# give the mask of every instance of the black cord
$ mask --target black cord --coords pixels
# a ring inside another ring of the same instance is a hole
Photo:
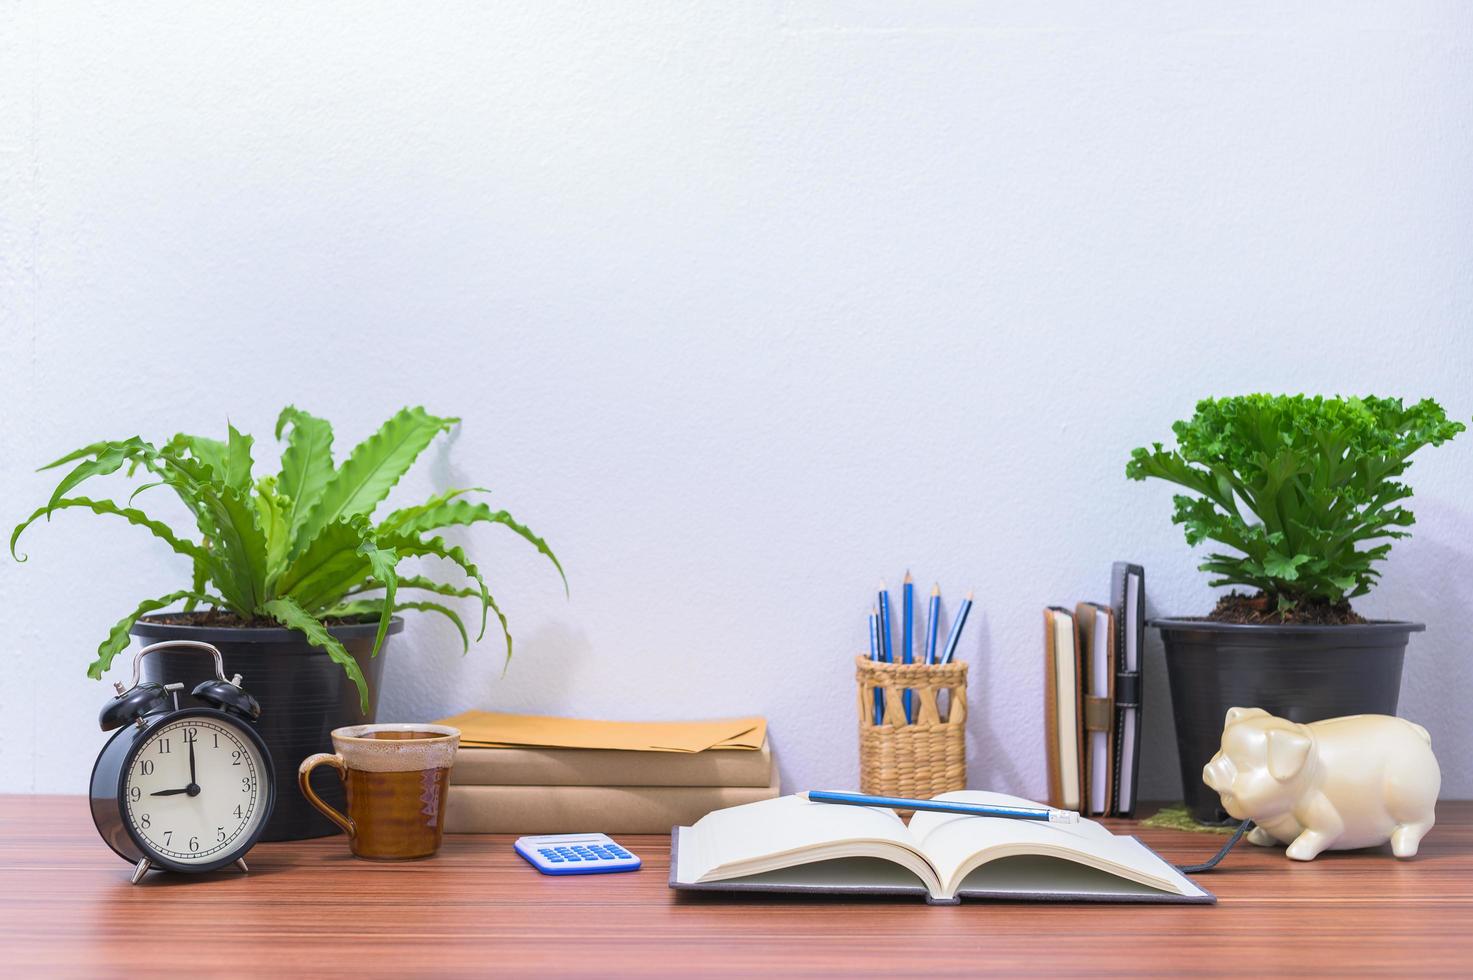
[[[1178,865],[1177,870],[1189,874],[1205,872],[1212,870],[1254,825],[1252,820],[1243,820],[1231,837],[1213,857],[1204,863],[1189,865]]]

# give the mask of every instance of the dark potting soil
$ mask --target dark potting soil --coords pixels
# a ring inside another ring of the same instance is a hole
[[[201,610],[189,612],[169,613],[144,617],[144,621],[173,625],[215,628],[282,628],[282,624],[267,618],[244,617],[233,612],[220,610]],[[329,618],[321,620],[328,627],[359,624],[368,621],[377,621],[377,616],[369,618]]]
[[[1281,612],[1275,600],[1261,592],[1250,597],[1234,591],[1220,598],[1215,609],[1205,618],[1210,621],[1230,623],[1264,625],[1349,625],[1366,623],[1365,618],[1352,610],[1347,601],[1336,604],[1314,600],[1303,600],[1292,609]]]

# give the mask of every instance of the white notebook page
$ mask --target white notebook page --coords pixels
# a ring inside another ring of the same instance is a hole
[[[937,870],[944,885],[953,886],[978,862],[978,852],[1043,854],[1110,870],[1137,882],[1176,894],[1191,894],[1196,889],[1156,855],[1130,837],[1114,835],[1097,822],[1082,818],[1074,824],[919,812],[912,818],[910,829]],[[1018,797],[983,791],[961,791],[941,795],[936,799],[1004,806],[1036,807],[1040,804]],[[1047,890],[1049,884],[1040,880],[1038,890]]]
[[[807,854],[826,845],[883,842],[914,851],[915,842],[902,820],[889,809],[812,803],[797,796],[785,796],[715,811],[697,821],[682,838],[682,847],[690,846],[694,853],[682,855],[682,865],[690,870],[694,880],[715,880],[727,876],[728,869],[738,874],[784,866],[783,856]]]

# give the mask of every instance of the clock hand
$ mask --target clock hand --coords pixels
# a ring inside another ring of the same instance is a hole
[[[194,746],[195,738],[188,738],[190,774],[190,779],[189,783],[191,787],[196,786],[196,763]]]
[[[169,796],[185,794],[189,792],[189,787],[179,789],[172,789],[154,792],[149,795],[153,796]]]

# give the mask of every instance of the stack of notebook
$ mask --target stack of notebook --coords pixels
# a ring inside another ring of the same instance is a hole
[[[1110,604],[1081,602],[1072,611],[1058,606],[1045,609],[1045,718],[1048,753],[1049,803],[1054,806],[1091,815],[1132,816],[1135,808],[1138,773],[1141,699],[1141,660],[1144,638],[1144,573],[1140,566],[1117,561],[1112,567]]]
[[[461,729],[461,745],[451,772],[445,831],[452,833],[668,833],[674,826],[692,823],[713,810],[773,798],[779,794],[778,775],[762,717],[700,722],[611,722],[469,711],[440,722]]]

